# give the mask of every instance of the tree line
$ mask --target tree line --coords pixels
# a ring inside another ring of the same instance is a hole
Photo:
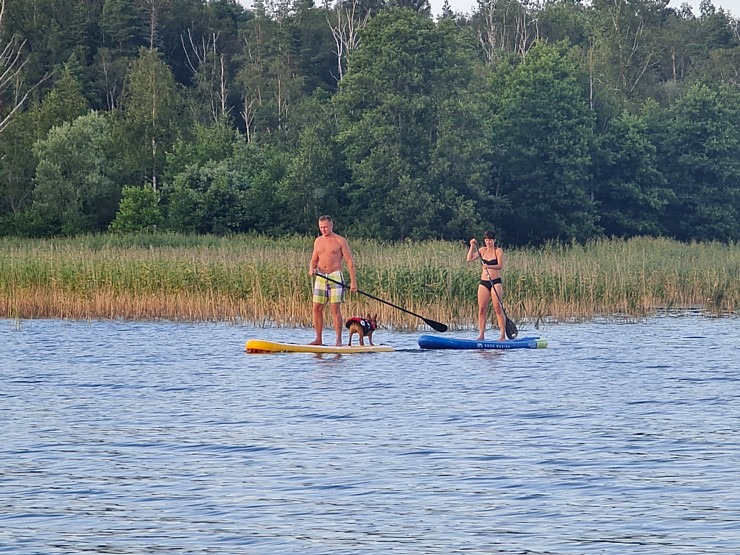
[[[432,18],[427,0],[345,0],[316,6],[312,0],[258,0],[250,10],[231,0],[0,0],[0,235],[49,236],[109,231],[166,231],[217,234],[252,232],[275,236],[314,233],[318,214],[332,213],[343,233],[383,240],[463,239],[492,227],[508,245],[535,245],[550,241],[583,241],[602,236],[665,236],[684,241],[740,240],[740,24],[732,15],[703,0],[696,16],[688,6],[669,8],[666,0],[548,0],[543,3],[514,0],[480,0],[472,14],[453,13],[446,2],[440,17]]]

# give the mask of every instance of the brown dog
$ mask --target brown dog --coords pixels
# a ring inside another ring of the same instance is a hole
[[[377,314],[373,316],[369,314],[364,317],[353,317],[348,319],[345,324],[346,327],[349,331],[349,338],[348,345],[351,346],[353,334],[358,334],[360,345],[364,347],[364,337],[368,337],[371,346],[373,346],[372,336],[377,327]]]

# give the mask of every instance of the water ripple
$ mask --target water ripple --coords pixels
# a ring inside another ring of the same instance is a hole
[[[740,488],[735,477],[739,453],[740,379],[736,367],[739,320],[667,316],[631,324],[601,322],[551,326],[538,331],[549,340],[549,349],[497,352],[423,351],[415,347],[418,334],[383,331],[377,340],[397,346],[397,352],[347,356],[244,355],[243,343],[250,336],[297,342],[307,330],[258,329],[246,326],[110,322],[0,321],[3,441],[0,448],[0,553],[27,554],[109,553],[410,554],[500,553],[511,554],[740,554]]]

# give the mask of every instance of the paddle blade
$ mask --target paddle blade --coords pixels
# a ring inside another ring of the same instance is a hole
[[[448,326],[439,322],[427,319],[423,319],[427,325],[428,325],[435,330],[439,332],[445,332],[448,330]]]
[[[515,339],[518,335],[518,331],[517,327],[513,321],[507,318],[506,320],[505,327],[506,336],[510,339]]]

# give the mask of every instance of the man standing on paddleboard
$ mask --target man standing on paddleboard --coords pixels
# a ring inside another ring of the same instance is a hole
[[[336,345],[341,347],[343,322],[341,307],[344,297],[345,286],[333,282],[344,283],[342,272],[342,263],[346,264],[350,277],[350,291],[357,292],[356,272],[352,255],[347,240],[343,237],[333,232],[333,221],[331,216],[325,215],[319,218],[318,224],[321,234],[315,241],[309,268],[309,275],[315,276],[313,291],[313,307],[312,320],[316,335],[315,340],[309,344],[316,345],[323,344],[324,315],[326,304],[330,304],[336,336]],[[334,281],[327,280],[322,276],[326,276]]]

